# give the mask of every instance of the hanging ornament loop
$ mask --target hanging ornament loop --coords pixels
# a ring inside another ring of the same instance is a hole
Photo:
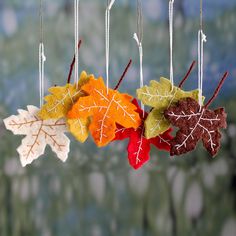
[[[75,55],[75,69],[74,78],[74,82],[78,87],[79,75],[79,54],[78,50],[79,38],[79,8],[80,0],[74,0],[74,19],[75,17],[74,23],[74,27],[75,43],[74,47]]]
[[[110,57],[110,12],[114,3],[115,3],[115,0],[108,0],[108,2],[105,15],[105,40],[106,60],[106,82],[107,92],[108,94],[109,84],[109,71],[110,61],[109,63]]]
[[[40,107],[42,107],[44,102],[43,103],[44,93],[44,63],[45,65],[46,57],[44,51],[44,45],[45,44],[41,43],[39,45],[39,82],[40,98]]]
[[[172,85],[172,89],[174,85],[174,80],[173,63],[173,20],[174,12],[173,14],[174,10],[174,0],[170,0],[169,3],[169,29],[170,45],[170,80]]]
[[[200,29],[198,32],[198,81],[199,97],[199,101],[198,101],[201,108],[203,105],[203,83],[204,65],[204,43],[208,42],[207,41],[207,38],[203,31],[203,0],[200,0]]]
[[[40,0],[40,8],[39,12],[40,22],[40,35],[39,52],[39,85],[40,103],[40,107],[42,107],[44,102],[43,100],[44,94],[44,66],[46,59],[45,52],[44,54],[43,31],[43,0]]]
[[[137,32],[136,34],[135,32],[133,37],[137,44],[139,50],[139,54],[140,72],[140,87],[141,89],[144,85],[143,67],[143,48],[142,44],[143,38],[143,17],[142,8],[142,4],[141,0],[137,0]],[[141,108],[143,111],[144,113],[145,108],[143,104],[141,102]]]
[[[200,108],[203,104],[203,83],[204,65],[204,43],[208,41],[207,40],[206,36],[201,29],[200,31],[199,29],[198,34],[198,79],[199,97],[199,102]]]
[[[140,67],[140,87],[143,87],[144,86],[143,71],[143,50],[142,43],[139,39],[137,34],[135,32],[133,38],[134,38],[138,46],[139,50]]]

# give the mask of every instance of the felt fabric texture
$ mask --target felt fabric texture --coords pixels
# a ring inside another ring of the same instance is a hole
[[[141,100],[144,105],[147,105],[153,108],[149,114],[145,122],[145,135],[147,139],[152,138],[157,136],[161,134],[167,130],[170,126],[170,122],[165,118],[164,114],[164,110],[168,108],[171,105],[175,103],[182,98],[190,97],[198,101],[199,90],[195,90],[186,92],[177,87],[173,86],[169,80],[165,78],[161,77],[160,82],[154,81],[154,80],[150,82],[150,86],[145,86],[137,90],[137,96],[139,100]]]
[[[157,149],[164,150],[169,152],[170,150],[170,140],[174,138],[170,135],[171,129],[169,129],[161,135],[154,138],[148,139],[145,138],[144,133],[144,122],[148,114],[141,109],[136,99],[135,100],[134,98],[133,103],[137,108],[136,112],[137,111],[142,118],[142,122],[140,126],[136,129],[132,128],[125,128],[121,126],[117,125],[116,136],[114,140],[114,141],[129,138],[129,143],[127,149],[128,153],[128,157],[130,165],[135,169],[138,169],[142,167],[150,158],[149,154],[150,152],[150,148],[151,144],[155,146],[156,146]]]
[[[79,82],[77,86],[74,84],[67,84],[64,86],[58,86],[52,87],[49,89],[50,95],[46,96],[44,99],[46,102],[41,109],[38,115],[40,118],[45,120],[48,119],[57,119],[66,117],[67,113],[71,109],[73,104],[79,99],[79,97],[87,95],[81,89],[81,87],[85,84],[89,82],[90,78],[93,78],[93,75],[89,75],[84,71],[80,74],[80,78]]]
[[[220,148],[220,144],[221,134],[219,131],[220,128],[226,128],[227,126],[226,118],[227,116],[223,108],[219,108],[213,111],[200,106],[197,101],[191,98],[187,98],[179,101],[176,105],[172,106],[165,111],[165,116],[171,123],[173,125],[179,128],[175,138],[171,142],[171,155],[180,155],[194,150],[199,140],[202,140],[204,146],[211,155],[214,156],[216,155]]]
[[[48,144],[56,154],[58,158],[64,162],[68,157],[70,141],[63,132],[68,132],[66,123],[64,119],[56,119],[44,120],[40,119],[37,115],[39,111],[37,107],[29,105],[27,108],[29,110],[18,110],[19,115],[15,116],[13,115],[3,121],[7,129],[12,131],[16,135],[25,135],[26,137],[22,140],[22,144],[17,150],[23,167],[31,163],[45,152],[46,145]]]
[[[90,119],[88,118],[80,118],[76,119],[69,119],[67,120],[68,128],[70,132],[79,142],[84,143],[87,139],[89,135],[89,130],[88,128],[90,123]]]
[[[97,79],[91,78],[89,82],[82,87],[83,91],[88,94],[88,96],[79,98],[79,100],[73,105],[72,110],[68,112],[68,116],[70,119],[83,118],[87,118],[91,117],[91,123],[89,127],[90,132],[96,144],[100,147],[105,146],[113,140],[115,136],[116,127],[116,123],[126,128],[137,128],[141,125],[141,120],[138,113],[135,111],[137,107],[133,104],[131,102],[132,97],[126,94],[122,94],[115,90],[109,89],[105,86],[103,79],[101,77]]]
[[[74,84],[67,84],[64,86],[58,86],[50,88],[49,91],[51,94],[45,97],[46,104],[42,107],[38,115],[42,120],[53,119],[66,118],[68,112],[72,107],[75,102],[81,97],[87,94],[80,88],[84,85],[89,82],[90,78],[94,77],[93,75],[89,75],[84,71],[80,74],[80,78],[77,86]],[[89,119],[78,118],[76,119],[67,119],[68,128],[71,134],[80,142],[85,142],[88,137],[89,133]]]

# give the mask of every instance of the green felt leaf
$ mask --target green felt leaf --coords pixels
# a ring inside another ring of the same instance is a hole
[[[170,127],[170,123],[166,120],[163,114],[164,110],[168,108],[171,105],[179,101],[180,99],[190,97],[198,101],[199,90],[195,90],[186,92],[175,86],[173,88],[171,82],[167,78],[161,77],[159,82],[155,81],[151,81],[149,86],[145,86],[137,90],[137,95],[138,99],[142,101],[143,104],[154,108],[149,114],[145,122],[145,135],[147,139],[152,138],[158,136],[164,132]]]
[[[167,130],[169,129],[170,125],[169,121],[165,118],[163,114],[164,110],[162,108],[161,112],[159,109],[153,109],[149,114],[145,122],[145,135],[148,139],[154,137],[158,136],[158,135],[163,133]]]

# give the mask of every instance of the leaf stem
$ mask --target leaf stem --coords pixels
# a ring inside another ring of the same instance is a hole
[[[182,87],[185,82],[189,77],[189,76],[191,73],[196,63],[196,61],[193,61],[188,71],[181,82],[180,83],[178,87],[181,88],[182,88]]]
[[[218,95],[225,81],[229,74],[230,73],[226,72],[225,73],[222,78],[215,91],[212,97],[211,98],[204,107],[207,109],[215,99]]]
[[[124,78],[127,73],[127,72],[129,69],[132,63],[132,59],[131,58],[125,69],[120,79],[114,89],[115,90],[117,90],[122,82]]]
[[[74,68],[75,62],[75,54],[72,61],[72,62],[70,66],[70,70],[68,76],[67,83],[69,84],[71,80],[72,73]],[[80,40],[78,44],[78,52],[80,48],[82,43],[82,40]]]

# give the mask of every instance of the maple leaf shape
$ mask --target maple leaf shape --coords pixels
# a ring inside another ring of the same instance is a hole
[[[179,101],[175,106],[172,106],[165,111],[165,117],[175,126],[180,128],[175,137],[171,142],[171,155],[180,155],[188,152],[194,150],[199,140],[203,139],[202,140],[204,146],[207,150],[212,156],[216,155],[220,147],[220,143],[221,135],[219,131],[220,128],[227,128],[226,118],[226,114],[224,108],[220,108],[213,111],[200,106],[197,101],[191,98],[187,98]]]
[[[126,94],[122,94],[115,90],[107,89],[101,77],[98,79],[91,78],[89,82],[82,87],[82,88],[89,96],[79,98],[79,99],[75,104],[72,109],[68,114],[68,117],[73,119],[78,117],[85,118],[92,117],[91,123],[89,127],[90,132],[94,139],[97,146],[101,147],[106,145],[114,139],[116,127],[116,123],[121,125],[126,128],[136,128],[140,126],[141,120],[138,113],[135,111],[137,107],[130,102],[132,97]]]
[[[81,97],[87,94],[80,88],[84,85],[93,77],[93,75],[89,75],[84,71],[80,74],[80,79],[78,85],[73,84],[67,84],[63,87],[59,86],[53,87],[48,90],[51,94],[45,97],[46,104],[44,104],[40,111],[38,115],[42,120],[65,118],[68,112],[72,107],[75,102]],[[89,125],[89,119],[82,119],[78,118],[76,119],[68,119],[67,121],[69,130],[76,139],[81,142],[85,142],[88,137],[89,133],[88,127]]]
[[[137,111],[142,118],[142,122],[140,126],[136,129],[132,128],[125,128],[121,126],[117,126],[116,135],[114,141],[117,140],[122,140],[128,138],[130,139],[127,149],[128,153],[128,157],[130,165],[135,169],[138,169],[142,167],[150,158],[149,153],[150,153],[150,149],[151,143],[159,149],[162,150],[170,151],[170,145],[169,141],[173,138],[170,134],[172,130],[170,129],[161,135],[151,139],[146,139],[144,135],[144,122],[148,114],[141,109],[136,99],[134,99],[132,103],[137,107]]]
[[[44,120],[40,119],[37,115],[39,111],[37,107],[28,105],[27,108],[29,110],[18,110],[19,115],[15,116],[14,115],[9,117],[4,120],[4,123],[7,129],[12,131],[16,135],[27,135],[22,141],[21,145],[17,150],[19,154],[22,165],[25,166],[29,164],[43,154],[45,150],[47,143],[57,155],[63,162],[67,160],[69,149],[70,140],[63,133],[67,131],[66,123],[64,119],[56,119]]]
[[[186,92],[177,87],[173,86],[169,80],[165,78],[161,77],[159,82],[153,80],[150,82],[150,86],[145,86],[137,90],[137,95],[138,99],[142,101],[143,104],[153,107],[153,110],[149,114],[145,122],[145,136],[149,139],[157,136],[161,134],[167,130],[170,126],[170,122],[165,118],[164,114],[164,110],[171,106],[172,104],[177,102],[182,98],[190,97],[194,99],[198,100],[198,95],[199,91],[197,90]]]

